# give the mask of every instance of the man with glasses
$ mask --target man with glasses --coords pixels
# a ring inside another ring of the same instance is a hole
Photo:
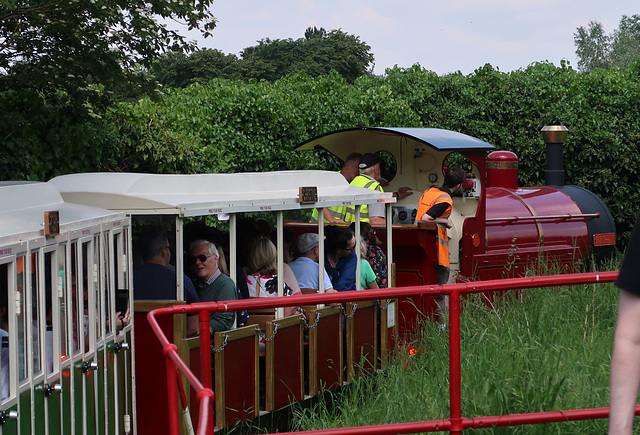
[[[144,262],[144,265],[134,270],[133,279],[134,289],[134,299],[139,300],[176,300],[176,270],[169,267],[171,256],[171,252],[167,237],[161,228],[152,227],[144,230],[138,241],[138,251]],[[184,298],[186,303],[191,304],[199,301],[195,288],[191,280],[183,275]],[[192,336],[198,334],[198,315],[187,316],[187,335]]]
[[[189,257],[190,261],[194,266],[194,271],[198,278],[197,289],[198,298],[202,302],[207,302],[233,300],[237,300],[237,290],[235,285],[231,278],[221,272],[218,266],[219,253],[215,245],[209,241],[200,239],[191,243],[190,248],[191,256]],[[210,333],[232,329],[235,321],[235,312],[218,312],[210,314]]]

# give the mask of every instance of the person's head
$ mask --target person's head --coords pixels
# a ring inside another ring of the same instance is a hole
[[[250,250],[249,256],[247,263],[248,272],[258,274],[272,274],[276,272],[277,252],[276,248],[269,238],[263,237],[258,237],[254,242]]]
[[[347,228],[335,226],[328,226],[326,229],[326,237],[325,246],[327,254],[339,257],[339,258],[346,257],[352,254],[356,248],[356,243],[354,234]]]
[[[149,227],[143,231],[138,241],[138,245],[142,259],[146,263],[151,262],[161,264],[165,266],[169,264],[171,257],[170,245],[164,230],[160,227]]]
[[[381,160],[376,154],[370,153],[366,153],[360,158],[359,167],[360,174],[369,176],[370,177],[376,179],[380,178],[381,172],[380,164]]]
[[[319,238],[318,234],[314,233],[304,233],[297,238],[296,243],[296,250],[303,256],[311,258],[315,261],[319,261]]]
[[[359,174],[359,170],[358,166],[362,155],[359,153],[355,152],[348,155],[345,160],[344,166],[341,172],[348,182],[350,182]]]
[[[197,276],[205,281],[209,280],[218,270],[218,265],[219,253],[215,245],[210,241],[202,239],[199,239],[192,242],[189,250],[191,254],[189,258],[190,262],[195,265],[194,270]]]
[[[457,193],[461,188],[462,184],[466,179],[466,172],[460,167],[455,166],[449,169],[445,175],[443,185],[451,190],[452,193]]]
[[[360,232],[361,236],[366,240],[369,245],[374,245],[378,246],[382,243],[377,237],[375,229],[367,222],[360,222]],[[351,231],[355,233],[355,221],[350,226]]]

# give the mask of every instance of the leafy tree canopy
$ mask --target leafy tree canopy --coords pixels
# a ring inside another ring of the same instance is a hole
[[[357,36],[348,34],[340,30],[333,30],[329,32],[322,28],[313,28],[306,29],[304,38],[295,39],[262,39],[257,45],[245,48],[238,59],[235,55],[226,55],[218,50],[205,49],[194,52],[187,56],[182,53],[168,53],[155,64],[152,71],[158,81],[166,86],[177,87],[185,87],[192,83],[206,83],[213,78],[275,81],[293,73],[304,71],[312,77],[324,76],[335,70],[351,84],[356,78],[371,72],[374,58],[370,46],[360,40]]]
[[[574,35],[574,39],[578,61],[578,67],[581,72],[589,72],[596,68],[627,67],[640,58],[640,15],[622,16],[618,29],[608,36],[601,23],[594,21],[590,22],[587,27],[579,27]]]
[[[189,50],[191,45],[183,37],[157,20],[173,19],[187,23],[189,29],[200,29],[206,38],[215,26],[215,19],[209,11],[209,7],[213,0],[186,0],[178,2],[167,0],[0,0],[0,91],[8,89],[35,89],[45,92],[63,91],[72,97],[78,97],[82,100],[98,95],[95,91],[103,86],[108,88],[126,83],[145,84],[139,65],[148,66],[159,54],[168,49],[179,50]]]

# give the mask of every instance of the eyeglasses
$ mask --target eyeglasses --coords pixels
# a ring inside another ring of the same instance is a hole
[[[355,244],[353,247],[348,247],[343,249],[344,251],[348,251],[353,252],[355,248]]]
[[[195,264],[198,259],[201,263],[205,263],[209,257],[211,257],[214,255],[207,255],[201,254],[197,256],[193,256],[189,257],[189,261],[194,264]]]

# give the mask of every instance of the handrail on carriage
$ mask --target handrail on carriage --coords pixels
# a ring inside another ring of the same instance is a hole
[[[372,300],[395,299],[421,295],[449,295],[449,328],[450,418],[443,420],[392,424],[380,426],[368,426],[338,429],[340,433],[361,434],[421,432],[446,430],[459,435],[464,429],[485,427],[489,424],[501,426],[548,422],[604,418],[608,417],[608,408],[541,412],[507,416],[463,418],[461,410],[460,301],[460,296],[464,294],[596,283],[611,283],[618,277],[618,271],[611,271],[528,277],[437,285],[429,285],[337,293],[313,294],[282,298],[270,298],[199,303],[157,309],[148,313],[147,317],[154,332],[162,345],[166,359],[171,433],[179,434],[177,391],[177,370],[183,375],[197,392],[197,398],[200,403],[200,412],[197,434],[213,434],[212,403],[214,396],[210,378],[200,382],[178,355],[176,345],[170,343],[156,320],[157,316],[175,314],[200,314],[201,348],[210,348],[209,325],[209,313],[241,310],[242,309],[291,306],[294,299],[296,305],[320,303],[324,304]],[[211,360],[210,352],[201,352],[202,364]],[[335,429],[303,432],[304,433],[337,433]]]

